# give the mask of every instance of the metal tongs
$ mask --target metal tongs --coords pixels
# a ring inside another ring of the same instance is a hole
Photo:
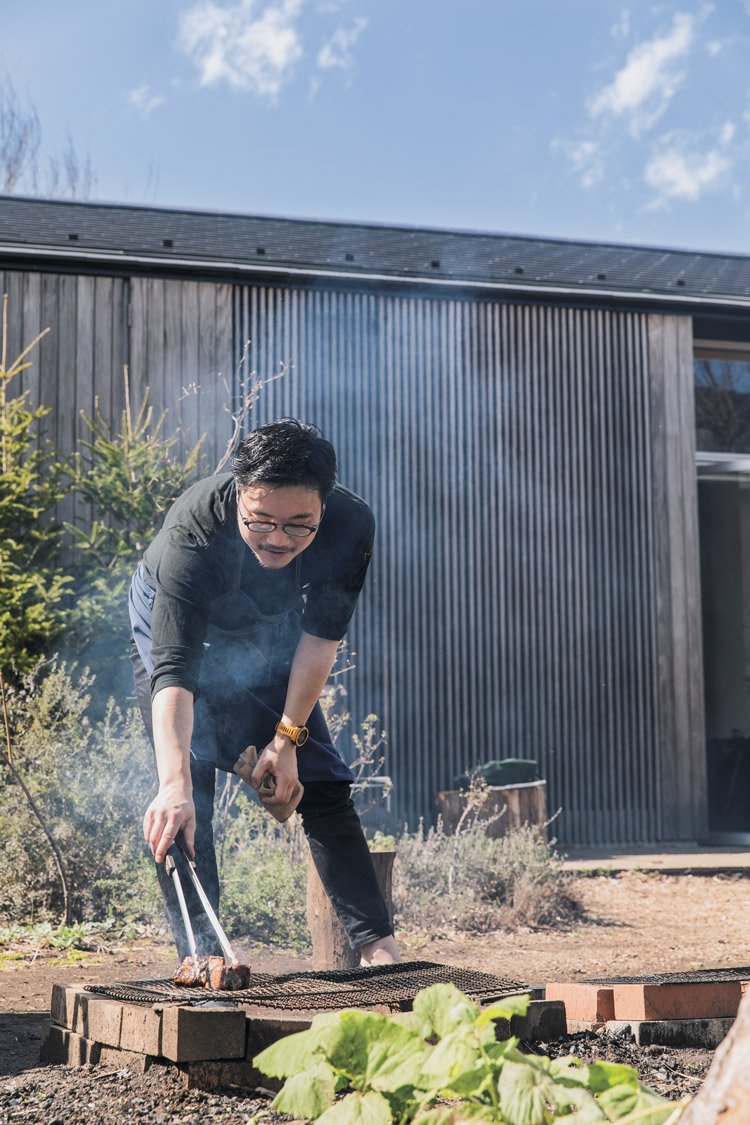
[[[237,958],[215,913],[198,877],[194,860],[190,854],[181,830],[175,840],[174,844],[182,854],[187,864],[189,874],[202,905],[221,946],[225,960],[230,964],[237,964]],[[178,870],[173,856],[168,854],[165,861],[166,872],[173,880],[187,936],[189,952],[192,958],[196,976],[198,978],[198,968],[195,938]]]

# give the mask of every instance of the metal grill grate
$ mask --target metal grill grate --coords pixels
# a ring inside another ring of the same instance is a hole
[[[735,967],[733,968],[721,968],[638,976],[620,976],[605,978],[588,979],[581,983],[601,985],[624,984],[674,984],[697,983],[711,983],[723,981],[750,981],[750,967]]]
[[[518,982],[486,973],[428,962],[408,962],[360,969],[293,973],[279,976],[258,973],[253,975],[251,988],[230,992],[176,985],[171,979],[121,982],[106,986],[87,986],[87,992],[128,1002],[153,1004],[159,1002],[201,1003],[208,1001],[238,1002],[283,1009],[332,1009],[383,1004],[396,1005],[413,1000],[418,991],[435,983],[451,983],[475,999],[485,1001],[530,990]]]

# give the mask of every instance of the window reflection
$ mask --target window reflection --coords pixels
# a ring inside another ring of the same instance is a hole
[[[694,363],[695,409],[696,419],[696,448],[700,450],[731,453],[750,453],[750,361],[737,359],[695,358]]]

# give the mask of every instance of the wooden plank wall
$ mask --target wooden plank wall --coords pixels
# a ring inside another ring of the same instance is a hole
[[[665,839],[678,839],[706,836],[708,825],[701,620],[700,569],[695,462],[692,322],[689,318],[653,316],[648,321],[652,409],[652,495],[656,513],[657,616],[663,757],[662,792]]]
[[[552,832],[566,843],[639,842],[664,838],[665,759],[663,707],[676,705],[660,688],[658,669],[671,660],[671,637],[657,631],[658,590],[669,587],[671,574],[657,567],[657,526],[661,518],[653,483],[653,384],[668,373],[651,372],[647,317],[636,314],[460,301],[249,287],[239,291],[236,318],[243,339],[252,340],[251,365],[265,379],[286,365],[286,374],[264,388],[254,421],[290,414],[316,422],[338,447],[342,480],[369,500],[379,520],[379,538],[370,578],[349,637],[359,666],[349,682],[348,705],[355,716],[377,711],[390,735],[389,769],[395,780],[399,813],[412,824],[429,811],[432,793],[478,762],[504,756],[535,757],[549,783],[550,809],[563,808]],[[695,835],[688,816],[679,826],[681,836]],[[685,418],[684,444],[693,440],[689,418]]]
[[[167,409],[164,433],[182,432],[181,448],[191,447],[204,434],[203,448],[207,467],[212,471],[225,449],[230,431],[229,408],[231,404],[235,362],[232,314],[232,289],[230,285],[154,278],[133,278],[130,283],[130,376],[133,411],[139,406],[147,390],[156,419]]]

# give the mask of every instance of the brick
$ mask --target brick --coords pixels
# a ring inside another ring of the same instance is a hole
[[[174,1062],[186,1062],[210,1060],[244,1058],[246,1047],[246,1017],[243,1011],[233,1007],[216,1006],[209,1008],[169,1006],[164,1008],[162,1015],[161,1036],[161,1055]]]
[[[55,984],[53,988],[51,1004],[51,1017],[57,1025],[68,1028],[82,1037],[115,1047],[119,1046],[122,1014],[122,1003],[88,993],[79,985],[64,986]]]
[[[596,1024],[602,1024],[615,1018],[615,1010],[613,988],[589,983],[547,984],[545,995],[547,1000],[563,1001],[567,1019]]]
[[[497,1039],[502,1040],[514,1036],[525,1041],[548,1040],[563,1036],[567,1033],[566,1012],[565,1004],[558,1000],[531,1000],[525,1016],[513,1016],[510,1021],[499,1019],[494,1021]]]
[[[88,1064],[96,1064],[100,1061],[101,1045],[56,1024],[52,1022],[42,1043],[40,1054],[40,1062],[45,1065],[51,1065],[62,1064],[70,1066],[80,1066]]]
[[[127,1068],[134,1074],[143,1075],[156,1061],[153,1055],[111,1047],[101,1046],[99,1064],[103,1066],[113,1066],[120,1069]]]
[[[730,1030],[734,1022],[732,1017],[721,1018],[631,1021],[617,1021],[606,1023],[605,1032],[615,1036],[623,1031],[632,1036],[639,1047],[653,1044],[671,1048],[702,1048],[712,1050],[719,1046]]]
[[[619,1020],[661,1020],[722,1018],[736,1016],[741,997],[741,985],[739,980],[650,984],[614,984],[614,1013],[612,1018]]]
[[[161,1048],[161,1008],[148,1007],[134,1004],[123,1004],[119,1046],[122,1050],[137,1052],[147,1055],[158,1056],[162,1053]]]

